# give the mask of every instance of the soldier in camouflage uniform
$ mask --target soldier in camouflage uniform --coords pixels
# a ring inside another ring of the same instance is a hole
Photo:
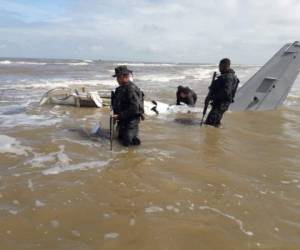
[[[193,90],[188,87],[178,86],[178,89],[176,95],[177,99],[176,101],[176,105],[181,105],[179,104],[184,103],[191,107],[195,106],[195,105],[197,101],[197,95]]]
[[[233,103],[235,95],[239,82],[239,80],[235,74],[235,73],[230,67],[230,63],[231,65],[230,59],[226,58],[220,61],[219,68],[221,74],[216,80],[212,82],[211,86],[209,88],[209,92],[206,98],[205,103],[211,103],[212,108],[204,124],[210,125],[215,127],[219,127],[221,123],[221,120],[224,114],[228,109],[231,103]]]
[[[125,146],[135,145],[139,145],[142,143],[138,137],[139,127],[140,120],[144,118],[144,95],[142,91],[130,80],[130,75],[133,72],[126,67],[128,66],[120,66],[115,69],[115,75],[112,77],[116,77],[119,85],[120,86],[116,88],[112,104],[114,113],[114,117],[118,124],[118,138],[121,144]]]

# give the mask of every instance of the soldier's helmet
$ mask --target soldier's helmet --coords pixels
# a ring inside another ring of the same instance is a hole
[[[112,76],[115,77],[122,75],[127,75],[132,74],[133,71],[129,70],[126,65],[122,65],[115,68],[115,74]]]

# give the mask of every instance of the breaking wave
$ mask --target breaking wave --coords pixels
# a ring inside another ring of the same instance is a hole
[[[26,83],[10,85],[12,84],[6,84],[1,86],[0,90],[3,89],[16,89],[14,90],[23,89],[52,89],[58,87],[80,86],[112,86],[114,87],[118,85],[114,79],[108,80],[110,79],[98,80],[62,80],[56,79],[58,80],[47,80],[29,81]]]
[[[28,154],[28,150],[29,152],[31,148],[20,145],[22,144],[17,140],[15,138],[4,135],[0,135],[0,139],[1,143],[0,148],[0,154],[5,154],[7,153],[17,155],[23,155],[27,156]]]
[[[37,66],[54,65],[61,65],[78,66],[86,66],[93,62],[92,60],[85,60],[82,62],[45,62],[27,61],[15,61],[3,60],[5,61],[0,61],[0,65],[17,65],[15,66],[22,65],[33,65]]]
[[[124,63],[118,62],[120,63],[115,63],[112,65],[117,66],[124,65],[128,66],[137,67],[172,67],[177,66],[177,64],[173,64],[161,63]]]

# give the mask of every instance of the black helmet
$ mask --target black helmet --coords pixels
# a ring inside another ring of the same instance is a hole
[[[128,69],[126,65],[122,65],[115,68],[115,74],[112,76],[115,77],[122,75],[127,75],[132,74],[132,71]]]

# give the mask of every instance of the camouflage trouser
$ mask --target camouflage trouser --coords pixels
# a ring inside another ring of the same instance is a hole
[[[140,144],[140,140],[138,139],[139,125],[140,119],[134,119],[134,120],[123,122],[119,122],[118,125],[118,138],[120,142],[123,146],[138,145]]]
[[[214,104],[213,103],[212,108],[205,122],[205,124],[216,127],[218,127],[221,125],[221,121],[225,112],[228,110],[230,103],[223,103],[221,104]]]

